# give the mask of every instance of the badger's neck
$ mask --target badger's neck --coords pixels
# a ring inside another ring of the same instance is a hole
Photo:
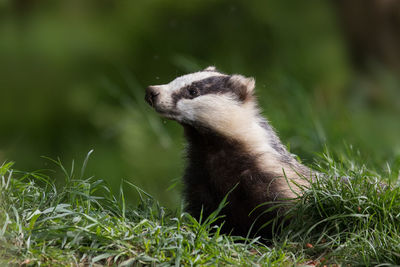
[[[208,127],[201,128],[184,125],[186,137],[188,141],[188,156],[192,165],[187,168],[198,168],[207,177],[211,179],[218,179],[219,174],[232,178],[232,182],[236,182],[233,178],[248,173],[250,177],[255,172],[259,175],[265,174],[271,179],[281,178],[282,188],[288,188],[285,176],[290,180],[295,180],[295,182],[302,185],[306,185],[306,183],[299,175],[308,175],[308,169],[296,161],[287,151],[278,138],[270,125],[256,113],[252,117],[243,118],[239,114],[218,122],[218,127],[214,128]],[[284,196],[291,197],[295,196],[288,189]]]

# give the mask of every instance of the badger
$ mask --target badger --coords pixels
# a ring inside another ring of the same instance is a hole
[[[269,239],[272,235],[273,228],[264,226],[280,214],[273,206],[284,201],[290,201],[300,195],[304,189],[308,187],[312,171],[298,161],[285,147],[268,121],[261,116],[254,90],[256,80],[238,74],[228,75],[211,66],[201,71],[181,76],[167,84],[150,86],[146,88],[145,99],[162,117],[174,120],[182,125],[187,142],[186,155],[186,166],[183,177],[184,191],[184,198],[186,202],[186,211],[196,218],[208,216],[218,208],[223,198],[227,195],[227,203],[222,211],[223,219],[222,231],[236,235],[245,236],[257,234]]]

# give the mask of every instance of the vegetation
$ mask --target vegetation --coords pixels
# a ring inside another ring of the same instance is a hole
[[[398,188],[397,183],[400,166],[400,86],[397,41],[398,18],[394,1],[374,2],[356,10],[349,1],[314,0],[305,1],[257,0],[253,1],[221,0],[49,1],[0,1],[0,185],[0,253],[4,263],[54,266],[72,263],[99,264],[165,264],[286,265],[314,263],[347,263],[353,265],[400,264]],[[181,126],[162,119],[143,102],[144,88],[151,84],[166,83],[178,75],[198,70],[213,64],[221,71],[255,77],[257,96],[263,111],[285,144],[307,164],[325,174],[327,179],[318,180],[287,212],[287,217],[294,219],[267,246],[257,239],[250,240],[219,234],[219,227],[211,225],[217,214],[198,222],[182,211],[180,179],[183,167],[182,152],[184,144]],[[93,158],[67,168],[61,164],[92,148],[97,152]],[[42,160],[41,155],[56,158],[62,156],[62,160]],[[390,189],[382,189],[381,182],[390,183]],[[80,171],[75,165],[85,166]],[[372,32],[384,37],[378,39]]]
[[[1,202],[0,209],[1,214],[0,237],[2,263],[50,266],[77,264],[117,265],[126,266],[146,264],[156,265],[195,265],[200,264],[289,266],[295,264],[348,264],[355,265],[400,264],[400,204],[397,200],[400,188],[388,178],[396,179],[399,171],[391,170],[383,176],[357,163],[353,153],[350,158],[334,159],[326,152],[315,166],[326,176],[316,180],[308,191],[286,210],[285,216],[289,223],[285,225],[276,225],[276,229],[280,229],[280,234],[266,242],[258,238],[250,239],[220,234],[221,226],[212,224],[219,217],[218,213],[221,208],[229,203],[224,200],[218,209],[208,218],[203,218],[198,221],[186,213],[178,211],[173,212],[163,207],[148,194],[128,181],[123,182],[118,193],[114,194],[104,181],[85,178],[84,172],[88,156],[85,160],[81,170],[76,170],[74,164],[69,171],[58,161],[53,161],[64,173],[66,183],[58,186],[46,175],[48,171],[24,172],[15,171],[10,163],[3,164],[0,169]],[[124,189],[132,186],[140,197],[139,204],[134,208],[125,201]]]

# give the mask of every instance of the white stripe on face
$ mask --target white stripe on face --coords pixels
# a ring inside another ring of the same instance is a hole
[[[202,80],[210,77],[217,76],[225,76],[227,75],[217,72],[210,71],[207,71],[203,72],[197,72],[190,74],[185,75],[177,78],[166,85],[165,86],[168,90],[175,91],[188,85],[196,81]]]

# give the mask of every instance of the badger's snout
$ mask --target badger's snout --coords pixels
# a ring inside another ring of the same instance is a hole
[[[157,98],[160,94],[159,89],[155,86],[148,86],[146,89],[145,99],[147,103],[149,103],[153,108],[157,100]]]

